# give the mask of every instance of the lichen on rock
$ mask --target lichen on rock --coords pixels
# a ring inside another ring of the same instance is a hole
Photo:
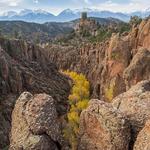
[[[45,94],[41,94],[33,95],[27,92],[23,92],[16,102],[16,104],[12,114],[12,125],[10,143],[10,150],[19,150],[20,148],[24,150],[39,150],[37,149],[44,150],[56,150],[61,148],[64,149],[68,146],[64,144],[65,142],[62,135],[60,125],[59,119],[54,101],[54,99],[50,96]]]
[[[130,139],[130,127],[128,122],[124,116],[123,114],[122,114],[117,110],[113,108],[111,104],[98,100],[91,100],[89,103],[89,107],[81,113],[80,122],[80,133],[79,137],[78,150],[111,150],[128,150],[129,143]]]

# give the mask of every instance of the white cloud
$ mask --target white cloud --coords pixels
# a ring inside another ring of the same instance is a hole
[[[127,2],[125,3],[118,3],[114,0],[76,0],[70,0],[71,2],[71,4],[69,4],[66,6],[63,5],[63,6],[58,5],[58,7],[56,6],[50,6],[45,4],[45,7],[43,2],[39,0],[4,0],[0,0],[0,13],[11,10],[19,11],[22,9],[28,8],[29,9],[36,9],[40,7],[40,9],[44,9],[52,12],[53,13],[57,14],[64,9],[66,9],[66,7],[72,9],[88,8],[92,8],[102,10],[107,10],[117,12],[131,12],[139,10],[144,10],[148,8],[150,8],[150,0],[127,0]],[[42,6],[38,5],[34,5],[36,4],[40,4],[41,2]],[[51,0],[46,0],[49,1]],[[124,1],[126,0],[122,0]]]
[[[39,3],[39,0],[33,0],[34,3],[37,4]]]
[[[91,6],[94,8],[101,10],[107,10],[117,12],[128,12],[139,11],[143,11],[149,7],[150,7],[150,1],[144,0],[131,0],[131,2],[127,4],[115,3],[110,0],[106,1],[105,3],[101,3],[96,6]]]
[[[5,7],[6,6],[14,7],[19,5],[19,3],[23,0],[0,0],[0,5]]]
[[[84,0],[84,3],[89,4],[91,4],[91,1],[89,0]]]
[[[92,0],[71,0],[73,5],[76,4],[74,5],[84,6],[87,5],[85,6],[92,5],[93,4]]]

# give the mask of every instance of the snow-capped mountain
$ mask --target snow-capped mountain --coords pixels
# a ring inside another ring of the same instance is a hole
[[[57,21],[68,21],[76,19],[80,17],[80,15],[79,14],[74,12],[74,11],[70,9],[67,9],[63,11],[56,17],[57,19]]]
[[[14,12],[7,12],[0,16],[0,20],[19,20],[29,22],[43,23],[49,21],[55,21],[55,16],[52,14],[43,10],[32,10],[26,9],[19,12],[20,13]]]
[[[144,17],[147,16],[149,16],[150,14],[150,7],[144,11]]]
[[[33,10],[33,13],[40,14],[46,14],[44,15],[51,14],[49,12],[39,9],[37,10]]]
[[[20,16],[29,15],[27,14],[33,13],[33,11],[29,9],[25,9],[21,11],[17,14]]]
[[[5,17],[11,17],[17,15],[17,12],[13,11],[10,11],[6,12],[2,15]]]
[[[150,8],[145,10],[146,11],[138,11],[130,13],[113,12],[109,11],[101,11],[96,9],[84,8],[82,9],[77,9],[73,10],[69,9],[63,10],[60,14],[56,16],[51,13],[40,9],[38,10],[33,10],[27,9],[23,10],[18,13],[14,11],[9,11],[0,16],[0,20],[20,20],[30,22],[42,23],[47,22],[63,22],[70,21],[76,19],[80,17],[81,12],[87,12],[89,17],[93,17],[106,18],[110,17],[119,19],[124,21],[128,21],[132,15],[137,15],[141,17],[146,17],[150,15]]]

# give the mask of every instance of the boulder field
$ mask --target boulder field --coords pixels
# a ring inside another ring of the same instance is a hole
[[[150,108],[150,81],[142,81],[130,89],[126,92],[120,95],[113,99],[112,103],[102,102],[104,101],[92,99],[89,103],[89,107],[81,113],[80,122],[80,132],[79,137],[78,150],[135,150],[143,150],[141,149],[148,150],[150,147],[150,138],[149,140],[150,135],[149,131],[150,111],[149,106]]]
[[[149,138],[150,137],[149,133],[150,111],[150,80],[145,80],[131,87],[128,91],[121,94],[113,99],[112,103],[108,103],[101,100],[95,99],[90,100],[88,108],[83,111],[80,116],[78,143],[77,149],[80,150],[143,150],[141,149],[149,150],[150,141]],[[12,114],[12,125],[10,137],[10,150],[21,150],[19,149],[28,150],[67,150],[71,149],[68,144],[63,137],[61,125],[61,117],[58,115],[54,99],[50,96],[46,94],[37,94],[33,95],[27,92],[23,92],[16,102],[15,107]]]

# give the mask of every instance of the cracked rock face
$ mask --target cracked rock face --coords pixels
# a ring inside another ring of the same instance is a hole
[[[138,82],[142,80],[146,80],[150,79],[150,50],[141,48],[141,49],[138,50],[138,51],[133,58],[130,64],[124,71],[123,77],[125,80],[127,88],[133,86],[131,85],[135,85]]]
[[[64,146],[64,141],[61,134],[59,118],[56,109],[53,98],[51,96],[44,94],[33,95],[27,92],[23,92],[17,101],[14,110],[12,114],[12,125],[10,143],[10,150],[56,150],[62,148],[63,150]]]
[[[61,74],[53,63],[50,62],[45,53],[44,49],[26,42],[17,40],[0,38],[0,150],[5,149],[9,146],[9,135],[11,127],[11,116],[16,100],[23,91],[29,91],[33,94],[40,93],[46,93],[54,98],[56,106],[57,111],[60,116],[65,115],[67,110],[68,104],[67,100],[70,90],[70,86],[68,82],[68,78]]]
[[[128,148],[130,137],[130,130],[129,125],[127,121],[123,115],[117,110],[114,109],[111,104],[106,103],[99,100],[91,100],[89,103],[89,107],[84,111],[81,113],[80,122],[80,132],[79,139],[78,150],[128,150]]]
[[[142,129],[138,135],[134,146],[134,150],[149,150],[150,148],[150,121],[149,119],[146,123],[146,124],[143,129]]]
[[[107,91],[109,91],[110,87],[113,92],[111,99],[126,91],[134,85],[143,80],[150,80],[150,64],[149,66],[150,58],[150,19],[143,19],[139,26],[134,26],[129,33],[120,35],[118,34],[113,34],[111,38],[105,41],[92,44],[90,43],[86,43],[78,47],[74,46],[70,48],[71,47],[65,46],[56,48],[54,47],[48,47],[48,53],[49,59],[53,62],[55,62],[60,69],[68,69],[76,71],[85,74],[90,83],[91,88],[92,98],[100,99],[109,100],[108,96]]]
[[[128,91],[120,95],[113,100],[113,106],[122,112],[128,119],[131,125],[132,137],[131,145],[132,147],[134,143],[137,136],[137,135],[144,126],[146,121],[150,119],[150,80],[146,81],[143,81],[138,83],[138,84],[134,86]]]

